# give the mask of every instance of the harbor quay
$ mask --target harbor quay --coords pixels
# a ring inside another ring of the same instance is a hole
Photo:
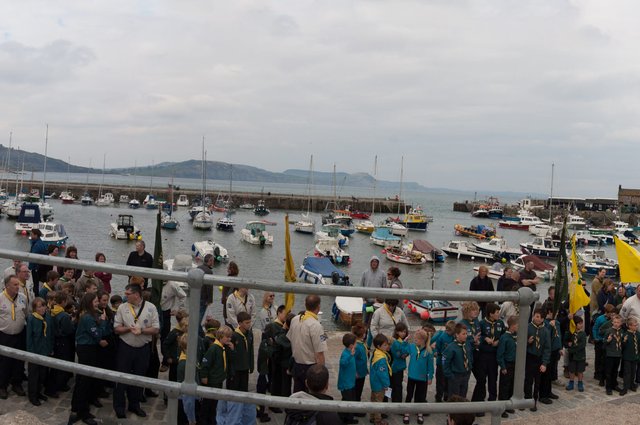
[[[538,412],[531,412],[527,409],[522,411],[517,410],[506,419],[501,419],[501,423],[518,425],[581,424],[636,424],[640,413],[640,393],[630,393],[622,397],[616,392],[611,396],[606,395],[603,387],[599,387],[597,381],[593,379],[593,366],[594,362],[593,347],[590,343],[587,347],[587,361],[589,365],[585,373],[585,392],[565,391],[566,380],[562,375],[560,366],[560,378],[553,386],[553,392],[561,396],[550,405],[538,403]],[[59,425],[67,424],[71,405],[71,392],[65,392],[57,399],[50,399],[38,407],[33,406],[26,397],[19,397],[11,393],[9,399],[0,401],[0,424]],[[102,399],[104,407],[92,410],[99,422],[106,425],[149,424],[161,424],[169,422],[166,417],[167,409],[161,397],[149,398],[142,406],[149,416],[143,419],[131,414],[127,419],[117,419],[114,413],[111,399]],[[345,332],[327,332],[329,353],[326,357],[327,365],[330,374],[328,394],[337,400],[341,399],[337,384],[340,355],[343,349],[342,338]],[[446,422],[445,414],[435,414],[425,418],[425,424],[442,424]],[[270,412],[271,420],[269,424],[284,425],[285,415]],[[386,419],[390,424],[397,425],[403,424],[402,415],[391,415]],[[250,376],[249,392],[255,392],[258,373],[254,371]],[[475,425],[489,425],[491,421],[490,415],[476,418]],[[428,387],[427,402],[434,402],[435,382]],[[370,401],[370,389],[368,379],[364,388],[363,401]],[[470,397],[476,382],[472,375],[469,385],[468,399]],[[369,424],[369,417],[360,417],[359,423],[365,425]],[[259,344],[260,336],[258,331],[254,331],[255,345]],[[160,379],[167,379],[167,373],[160,373]],[[416,424],[416,417],[411,417],[411,423]],[[406,373],[404,387],[406,395]]]

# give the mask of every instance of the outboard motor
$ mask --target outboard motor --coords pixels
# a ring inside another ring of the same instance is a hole
[[[340,283],[340,277],[339,273],[334,271],[331,275],[331,280],[333,285],[339,285]]]

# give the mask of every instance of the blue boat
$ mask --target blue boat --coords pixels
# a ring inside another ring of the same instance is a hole
[[[334,265],[328,257],[306,257],[303,262],[299,276],[308,282],[316,284],[330,284],[346,286],[350,286],[349,277]]]
[[[370,237],[371,242],[376,245],[384,247],[400,247],[402,241],[401,237],[392,234],[390,228],[386,227],[377,227],[374,231]]]
[[[37,227],[42,233],[41,240],[47,245],[54,245],[58,247],[62,247],[65,246],[68,239],[68,236],[64,227],[62,224],[56,224],[52,222],[47,222],[43,223],[39,223]]]
[[[40,223],[42,222],[42,218],[40,210],[39,205],[35,203],[23,203],[16,223],[15,228],[18,233],[25,234],[29,233],[32,229],[37,228]]]

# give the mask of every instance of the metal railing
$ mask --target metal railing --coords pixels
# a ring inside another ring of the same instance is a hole
[[[513,397],[509,400],[455,403],[384,403],[341,401],[308,400],[219,389],[198,385],[195,380],[197,351],[198,332],[189,332],[185,381],[181,383],[143,377],[60,360],[6,347],[0,346],[0,354],[53,368],[119,383],[141,386],[166,393],[169,399],[165,422],[177,424],[178,396],[182,394],[206,398],[293,409],[359,413],[382,412],[398,414],[437,413],[472,413],[487,412],[491,414],[491,424],[500,424],[501,413],[508,409],[534,407],[534,400],[524,398],[524,379],[527,329],[531,306],[540,296],[528,288],[520,288],[517,292],[463,291],[408,289],[386,289],[291,283],[262,279],[250,279],[208,275],[199,269],[193,269],[188,272],[179,272],[52,257],[0,249],[0,258],[28,261],[44,264],[106,272],[121,275],[139,275],[147,278],[185,282],[189,285],[188,308],[191,312],[199,312],[200,294],[203,285],[238,287],[284,293],[309,294],[371,298],[376,297],[388,298],[390,293],[396,298],[491,302],[512,301],[519,305],[519,329],[516,355]],[[198,329],[200,320],[199,314],[189,314],[189,329]]]

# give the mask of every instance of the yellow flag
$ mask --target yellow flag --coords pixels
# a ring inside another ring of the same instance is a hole
[[[285,217],[285,265],[284,278],[286,282],[296,282],[296,275],[294,262],[291,254],[290,245],[290,237],[289,226],[288,213]],[[292,293],[285,293],[285,308],[287,313],[291,311],[294,305],[295,299],[295,295]]]
[[[614,236],[616,251],[619,264],[620,280],[623,283],[640,282],[640,253],[635,249],[625,242],[621,240],[616,236]]]
[[[582,285],[582,280],[579,272],[577,255],[576,250],[576,236],[573,234],[571,241],[572,252],[571,253],[571,260],[572,268],[571,272],[572,276],[571,282],[569,286],[569,312],[573,316],[576,312],[590,303],[590,298],[586,293]],[[570,322],[570,330],[573,334],[576,328],[573,319]],[[561,249],[565,249],[562,246]]]

